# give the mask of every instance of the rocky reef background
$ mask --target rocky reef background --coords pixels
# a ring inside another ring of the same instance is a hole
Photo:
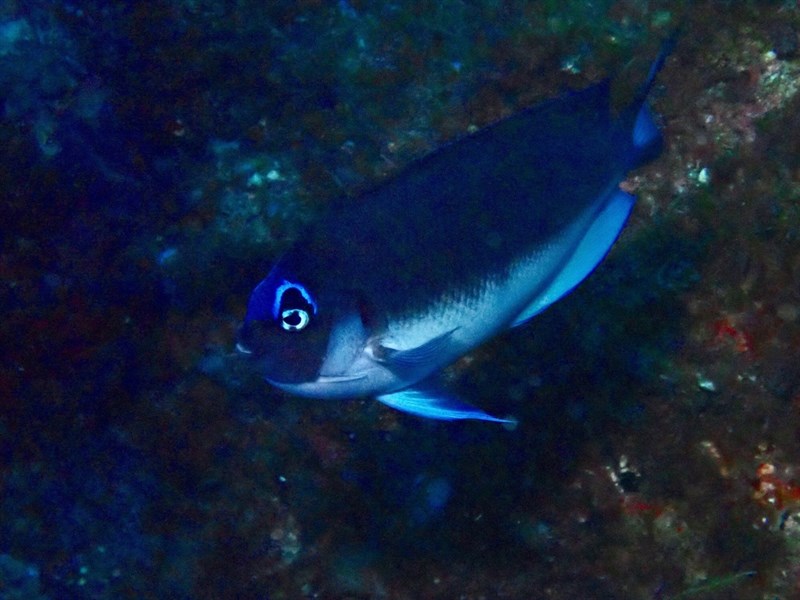
[[[282,2],[187,0],[59,2],[5,0],[0,12],[0,598],[457,598],[800,599],[800,12],[796,1],[602,1]],[[454,391],[495,414],[514,414],[521,422],[513,432],[487,423],[438,423],[401,415],[367,400],[334,403],[290,398],[269,387],[230,356],[249,291],[302,228],[334,198],[368,188],[439,145],[547,97],[615,75],[621,103],[646,70],[664,38],[680,26],[680,38],[651,98],[666,138],[664,155],[625,182],[640,198],[631,223],[605,263],[573,294],[524,327],[501,336],[447,370]]]

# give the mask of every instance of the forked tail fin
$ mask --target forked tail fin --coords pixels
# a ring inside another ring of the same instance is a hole
[[[678,27],[662,44],[660,52],[652,64],[645,80],[637,92],[634,100],[629,107],[631,123],[631,140],[633,148],[633,158],[631,168],[641,165],[657,157],[662,150],[663,140],[660,132],[652,117],[646,101],[658,74],[664,66],[666,59],[674,49],[681,31]]]
[[[648,75],[636,94],[631,106],[639,106],[644,104],[651,90],[657,76],[663,67],[667,58],[674,50],[677,40],[681,33],[682,28],[678,27],[664,40],[658,55],[651,65]]]

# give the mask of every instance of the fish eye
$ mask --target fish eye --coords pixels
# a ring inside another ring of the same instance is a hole
[[[312,296],[304,286],[284,280],[276,289],[274,301],[273,314],[283,330],[288,331],[301,331],[311,323],[311,317],[317,313],[317,306]]]
[[[305,328],[309,324],[310,320],[309,314],[304,310],[296,308],[286,309],[281,313],[280,324],[283,329],[287,331],[299,331]]]

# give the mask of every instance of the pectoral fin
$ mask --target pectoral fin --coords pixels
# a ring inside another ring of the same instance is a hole
[[[447,396],[440,392],[418,387],[412,387],[389,394],[378,396],[377,400],[395,409],[422,417],[441,420],[472,419],[503,423],[517,423],[512,419],[503,419],[492,416],[477,408],[454,398]]]
[[[424,366],[436,360],[437,356],[446,350],[448,344],[455,329],[433,338],[420,346],[404,350],[398,350],[386,346],[378,345],[373,353],[376,359],[393,369],[414,369],[418,367]]]

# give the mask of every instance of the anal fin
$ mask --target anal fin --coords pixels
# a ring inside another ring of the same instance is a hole
[[[605,256],[619,235],[635,203],[635,197],[621,190],[616,190],[611,195],[605,206],[595,218],[584,235],[578,243],[569,259],[547,288],[534,299],[515,319],[510,327],[515,327],[524,323],[567,294],[592,272]]]

